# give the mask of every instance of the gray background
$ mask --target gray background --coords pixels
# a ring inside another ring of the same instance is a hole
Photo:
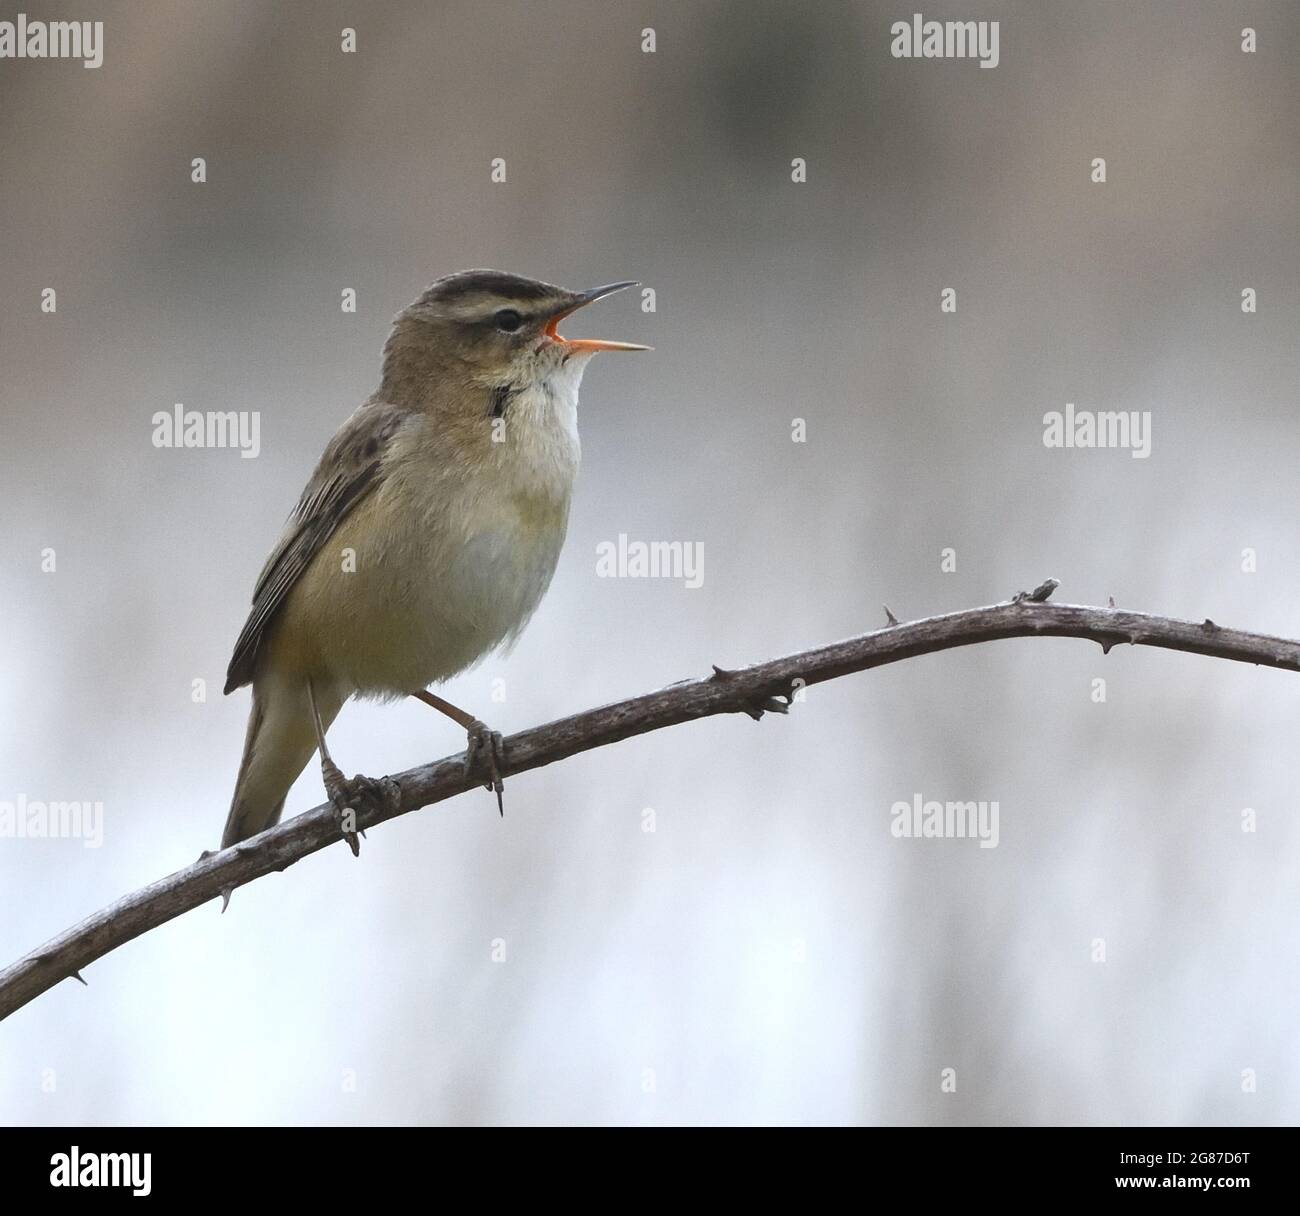
[[[29,3],[0,14],[105,20],[105,64],[0,60],[0,603],[0,798],[103,800],[105,844],[0,840],[0,954],[5,962],[216,842],[227,809],[249,700],[219,687],[259,567],[328,436],[374,384],[390,317],[440,273],[490,265],[581,287],[636,276],[658,292],[654,315],[626,294],[600,305],[572,331],[653,343],[655,354],[598,358],[583,384],[584,468],[553,589],[517,649],[446,685],[446,694],[509,732],[605,701],[879,626],[884,601],[903,619],[992,602],[1054,574],[1064,602],[1103,603],[1300,635],[1296,388],[1298,9],[1285,3],[251,3]],[[1300,684],[1293,675],[1171,653],[1025,639],[924,658],[814,689],[788,719],[719,718],[633,740],[509,781],[504,822],[481,791],[373,831],[358,862],[338,846],[134,941],[0,1025],[0,1117],[9,1122],[1295,1122],[1300,1116],[1296,978]],[[456,728],[415,702],[345,707],[330,737],[342,767],[379,775],[460,749]],[[1044,448],[1041,415],[1065,404],[1153,412],[1153,456]],[[1000,801],[1001,845],[892,839],[888,807],[914,795]],[[1001,65],[890,58],[890,22],[927,16],[1001,20]],[[178,401],[195,410],[260,410],[263,455],[155,449],[150,418]],[[618,536],[704,543],[705,585],[595,578],[596,544]],[[289,797],[291,814],[322,801],[314,764]],[[341,27],[358,28],[358,54],[339,53]],[[958,314],[940,314],[942,287],[958,288]],[[191,157],[207,157],[209,182],[190,183]],[[1089,183],[1092,157],[1107,158],[1108,184]],[[342,288],[358,289],[358,315],[339,312]],[[1259,53],[1240,52],[1244,25],[1259,29]]]

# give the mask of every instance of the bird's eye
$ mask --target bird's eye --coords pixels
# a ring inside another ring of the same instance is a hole
[[[518,311],[511,309],[500,309],[494,315],[494,320],[497,328],[503,332],[512,333],[518,331],[522,325],[524,319]]]

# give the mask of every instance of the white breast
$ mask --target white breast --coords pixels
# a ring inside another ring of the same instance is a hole
[[[512,396],[507,411],[503,442],[493,445],[489,459],[467,468],[434,451],[414,449],[397,474],[358,510],[376,516],[363,531],[383,539],[360,555],[350,616],[355,623],[338,676],[362,695],[404,695],[466,669],[497,646],[513,641],[531,616],[551,582],[565,536],[570,498],[581,454],[575,417],[580,366]],[[364,625],[374,621],[386,622],[380,631]]]

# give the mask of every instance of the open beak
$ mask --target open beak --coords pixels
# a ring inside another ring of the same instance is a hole
[[[638,281],[624,281],[589,290],[578,294],[574,300],[550,318],[544,332],[548,338],[563,345],[567,352],[632,351],[652,350],[650,346],[608,340],[592,339],[566,339],[559,334],[557,328],[559,322],[581,308],[595,301],[629,287],[639,286]]]

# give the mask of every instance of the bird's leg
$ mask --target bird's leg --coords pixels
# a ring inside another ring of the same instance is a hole
[[[309,679],[307,687],[321,761],[322,776],[325,789],[335,810],[340,832],[355,856],[359,856],[359,841],[355,824],[357,808],[367,806],[377,811],[388,809],[395,803],[395,784],[388,778],[377,780],[358,774],[350,780],[344,777],[331,758],[326,744],[324,730],[316,704],[313,687]]]
[[[412,696],[442,713],[463,727],[467,733],[467,744],[465,770],[467,776],[472,775],[479,758],[483,757],[489,778],[483,787],[496,793],[499,813],[503,816],[503,782],[499,772],[505,763],[504,746],[501,734],[490,729],[481,721],[442,698],[426,690],[412,692]]]

